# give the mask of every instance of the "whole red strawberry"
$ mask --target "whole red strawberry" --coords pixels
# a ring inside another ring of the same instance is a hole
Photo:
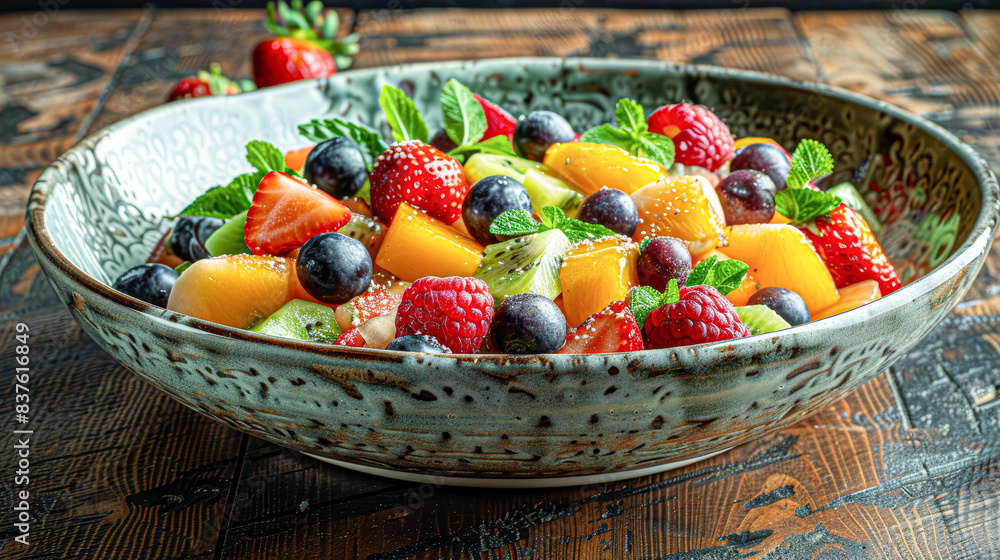
[[[641,330],[626,302],[622,300],[613,302],[603,310],[591,316],[579,327],[569,332],[564,346],[556,354],[581,354],[627,352],[643,350],[644,346]]]
[[[675,161],[682,164],[704,167],[711,171],[715,171],[731,158],[735,148],[734,141],[728,127],[712,112],[701,106],[689,104],[662,105],[647,118],[649,131],[665,135],[673,139],[676,153]]]
[[[810,240],[831,274],[838,289],[866,280],[874,280],[878,282],[882,294],[887,295],[902,286],[896,271],[869,226],[858,212],[842,203],[829,213],[815,218],[799,227]]]
[[[382,221],[390,224],[400,203],[404,201],[423,210],[431,216],[452,225],[461,216],[462,204],[469,189],[461,164],[450,156],[429,145],[417,140],[411,140],[394,144],[376,158],[370,177],[370,198],[372,209]]]
[[[494,314],[493,299],[485,282],[477,278],[457,277],[426,277],[417,280],[404,291],[396,316],[396,337],[418,334],[433,336],[443,345],[454,353],[477,353],[489,331]]]
[[[221,74],[221,66],[216,63],[212,63],[209,71],[199,71],[197,75],[187,77],[181,80],[168,96],[167,101],[171,102],[179,99],[223,95],[232,95],[253,89],[252,84],[248,87],[242,87]]]
[[[516,119],[508,112],[499,106],[475,94],[473,96],[483,108],[487,122],[487,128],[481,140],[484,141],[496,136],[504,135],[511,139],[517,124]]]
[[[644,322],[643,331],[648,348],[668,348],[726,340],[751,336],[750,330],[741,322],[732,304],[716,288],[706,285],[680,287],[680,301],[658,307],[649,312]]]
[[[356,37],[351,36],[336,41],[335,35],[339,28],[339,18],[334,10],[324,10],[322,2],[315,0],[304,9],[300,0],[293,0],[290,7],[283,2],[269,3],[267,7],[268,17],[267,26],[277,37],[257,44],[252,55],[252,64],[257,87],[266,87],[303,79],[328,77],[337,71],[339,62],[341,67],[346,67],[350,61],[345,55],[357,53]]]

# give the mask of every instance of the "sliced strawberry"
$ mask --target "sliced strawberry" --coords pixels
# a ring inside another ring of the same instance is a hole
[[[643,350],[644,346],[641,330],[625,301],[616,301],[601,311],[591,316],[580,326],[568,334],[566,344],[556,353],[563,354],[582,354],[628,352]]]
[[[431,216],[448,224],[454,223],[461,216],[462,204],[469,189],[462,166],[452,157],[429,145],[417,140],[412,140],[395,144],[376,158],[371,175],[370,198],[372,208],[378,218],[390,225],[400,203],[404,201],[424,211]]]
[[[882,294],[887,295],[899,288],[901,284],[896,271],[866,222],[860,214],[843,203],[829,213],[815,218],[799,227],[812,243],[833,277],[837,288],[842,288],[866,280],[874,280],[878,282]]]
[[[365,340],[358,328],[355,327],[341,333],[334,343],[334,345],[338,345],[352,347],[365,347]]]
[[[351,216],[350,210],[330,195],[282,172],[270,171],[262,179],[254,196],[248,213],[244,232],[247,245],[251,252],[258,255],[282,255],[299,247],[314,236],[324,233],[337,231],[349,221]]]
[[[477,95],[473,94],[473,96],[483,108],[487,122],[487,129],[482,138],[483,141],[493,137],[503,135],[511,138],[514,132],[517,122],[515,118],[509,113],[498,105]]]
[[[361,294],[350,301],[338,307],[336,317],[339,326],[343,330],[358,326],[370,319],[386,314],[399,307],[402,297],[402,293],[408,283],[401,283],[389,288],[375,288]]]

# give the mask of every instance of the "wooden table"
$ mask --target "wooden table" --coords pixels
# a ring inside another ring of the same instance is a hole
[[[18,321],[31,327],[31,476],[32,520],[29,548],[12,541],[14,453],[9,443],[0,452],[0,556],[7,558],[179,559],[460,558],[729,559],[1000,558],[1000,255],[997,246],[964,303],[914,352],[842,401],[814,416],[761,441],[677,471],[620,484],[522,492],[463,490],[395,482],[334,468],[230,430],[186,409],[132,376],[89,340],[56,301],[26,246],[21,216],[30,184],[45,165],[83,136],[123,117],[159,104],[178,79],[217,60],[229,76],[249,77],[249,49],[266,34],[258,11],[220,10],[63,12],[0,14],[0,193],[0,322],[3,334],[2,430],[13,430],[13,328]],[[1000,159],[1000,12],[801,12],[738,9],[710,12],[579,10],[571,0],[564,9],[541,11],[416,11],[343,12],[344,24],[363,38],[357,67],[441,59],[545,55],[648,57],[759,70],[851,88],[928,116],[977,146],[995,167]]]

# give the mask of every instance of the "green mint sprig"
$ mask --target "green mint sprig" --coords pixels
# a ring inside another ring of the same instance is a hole
[[[581,137],[581,141],[618,146],[633,155],[654,161],[667,169],[673,165],[675,154],[675,145],[669,137],[649,131],[645,118],[643,106],[634,100],[623,98],[617,101],[615,116],[618,127],[606,124],[587,130]]]
[[[500,135],[466,146],[458,146],[447,153],[453,157],[472,152],[513,157],[518,157],[514,151],[508,137],[504,135]]]
[[[668,283],[664,293],[661,293],[657,290],[649,286],[639,286],[635,287],[630,290],[630,308],[635,319],[641,330],[649,313],[656,308],[678,302],[680,299],[678,281],[672,278]]]
[[[789,176],[786,182],[786,188],[775,195],[775,211],[792,220],[793,225],[801,225],[817,217],[826,215],[842,203],[841,199],[835,195],[804,188],[807,183],[832,171],[834,164],[833,157],[824,145],[814,140],[804,138],[793,152]]]
[[[379,97],[379,102],[385,114],[391,129],[394,140],[400,142],[411,140],[418,140],[425,143],[429,141],[428,129],[419,111],[413,101],[406,93],[399,89],[386,84],[383,87]]]
[[[567,217],[561,208],[552,206],[544,206],[541,215],[541,222],[536,221],[528,212],[522,209],[507,210],[494,219],[489,229],[490,233],[507,237],[517,237],[557,229],[561,230],[572,244],[587,239],[592,240],[614,235],[613,231],[598,224],[589,223]]]
[[[726,295],[739,287],[750,268],[746,263],[734,259],[719,261],[715,255],[694,267],[687,279],[685,286],[708,285],[717,289],[722,295]]]
[[[346,137],[353,141],[358,147],[361,152],[369,173],[372,169],[375,158],[388,149],[388,145],[377,132],[364,126],[342,120],[338,118],[321,120],[316,118],[308,123],[298,125],[298,130],[301,135],[310,140],[319,143],[337,137]]]
[[[254,195],[262,178],[270,171],[281,171],[299,178],[298,172],[285,166],[284,156],[278,148],[264,141],[255,140],[249,142],[246,147],[246,159],[255,168],[255,172],[242,174],[236,177],[227,185],[213,187],[198,197],[183,210],[178,215],[196,217],[202,216],[228,219],[249,209]]]
[[[459,147],[472,145],[480,141],[487,130],[487,120],[483,109],[469,88],[453,78],[448,80],[442,89],[440,98],[446,135]]]

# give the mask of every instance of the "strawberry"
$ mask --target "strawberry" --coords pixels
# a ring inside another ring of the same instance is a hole
[[[395,144],[376,158],[370,177],[370,198],[372,208],[378,218],[390,225],[400,203],[404,201],[421,209],[431,216],[448,224],[456,222],[461,215],[463,202],[469,190],[462,167],[454,158],[429,145],[417,140],[411,140]]]
[[[168,96],[167,103],[179,99],[223,95],[233,95],[254,89],[253,84],[244,84],[243,87],[222,75],[219,63],[211,63],[209,71],[199,71],[197,75],[186,77],[179,82]]]
[[[624,300],[613,302],[603,310],[591,316],[580,326],[569,332],[565,345],[555,353],[562,354],[585,354],[639,351],[644,349],[642,334],[634,316]]]
[[[297,248],[316,235],[337,231],[349,221],[351,216],[350,210],[330,195],[282,172],[270,171],[262,179],[253,198],[244,229],[245,241],[252,253],[258,255],[281,255]]]
[[[261,42],[255,48],[252,55],[254,76],[258,87],[266,87],[303,79],[328,77],[336,72],[339,64],[341,68],[348,66],[351,60],[345,56],[356,53],[358,49],[355,36],[349,36],[339,41],[334,38],[339,28],[339,18],[334,10],[324,10],[322,2],[315,0],[303,9],[301,0],[293,0],[290,8],[285,2],[269,3],[267,7],[268,16],[267,27],[275,34],[275,38]]]
[[[874,280],[878,282],[882,294],[887,295],[902,286],[896,271],[869,226],[858,212],[841,203],[828,213],[799,226],[801,230],[810,240],[831,274],[838,289],[866,280]]]
[[[487,124],[487,128],[481,140],[484,141],[496,136],[504,135],[511,139],[514,132],[517,122],[513,116],[501,107],[475,94],[472,95],[482,107],[486,116]]]
[[[353,347],[365,347],[365,340],[357,327],[355,327],[341,333],[334,343],[334,345]]]

